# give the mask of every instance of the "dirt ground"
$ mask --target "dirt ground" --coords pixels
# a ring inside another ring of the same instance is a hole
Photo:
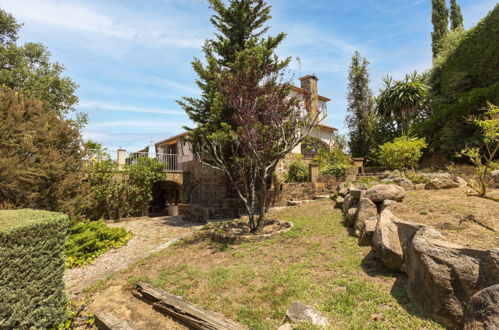
[[[395,215],[404,220],[417,222],[430,225],[439,231],[450,241],[469,247],[487,249],[499,247],[499,202],[489,199],[466,195],[468,188],[453,188],[455,189],[410,191],[403,202],[396,205],[393,209]],[[494,190],[489,195],[499,197],[499,190]]]
[[[85,288],[94,285],[100,280],[155,252],[162,250],[181,238],[186,236],[198,228],[200,228],[199,224],[184,222],[179,215],[178,217],[162,217],[152,218],[146,217],[130,219],[116,223],[108,221],[108,225],[112,227],[122,227],[132,232],[134,235],[127,244],[117,249],[110,250],[97,258],[90,264],[85,267],[67,269],[64,276],[68,296],[73,299],[83,292],[81,291]]]

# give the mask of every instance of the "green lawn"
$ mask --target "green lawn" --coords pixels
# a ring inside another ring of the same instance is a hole
[[[293,301],[300,301],[312,305],[321,311],[329,318],[334,329],[367,329],[390,328],[405,329],[442,328],[437,324],[425,317],[407,298],[404,289],[404,276],[385,272],[380,264],[369,253],[370,249],[358,246],[355,238],[348,235],[347,230],[342,224],[340,212],[333,209],[331,202],[316,202],[311,204],[285,209],[272,213],[270,217],[294,222],[294,228],[280,237],[266,241],[233,246],[226,246],[212,243],[206,235],[198,234],[144,260],[115,276],[99,289],[91,290],[93,294],[110,285],[127,282],[129,289],[136,281],[145,281],[212,310],[222,313],[247,325],[252,329],[275,329],[282,323],[286,310]]]

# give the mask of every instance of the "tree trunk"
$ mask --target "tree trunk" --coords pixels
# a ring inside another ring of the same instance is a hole
[[[259,209],[259,213],[258,217],[257,224],[256,232],[260,232],[263,228],[264,227],[266,222],[265,215],[266,203],[267,193],[267,189],[265,177],[263,177],[260,181],[259,197],[259,201],[258,205]]]

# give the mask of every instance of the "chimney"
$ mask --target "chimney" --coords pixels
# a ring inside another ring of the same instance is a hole
[[[317,85],[318,79],[315,75],[308,75],[300,78],[301,84],[301,88],[307,92],[306,103],[306,109],[310,116],[312,120],[319,120],[318,114],[319,116],[318,109],[318,89]]]

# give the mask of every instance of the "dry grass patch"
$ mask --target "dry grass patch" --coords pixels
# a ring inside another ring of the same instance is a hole
[[[138,281],[146,281],[157,287],[181,296],[210,310],[216,311],[247,325],[250,329],[275,329],[282,323],[286,310],[293,301],[300,301],[314,306],[327,316],[336,329],[349,329],[390,328],[405,329],[424,328],[431,329],[441,327],[427,318],[406,298],[404,287],[404,276],[386,272],[380,263],[373,258],[369,248],[359,247],[355,238],[349,236],[338,211],[333,209],[331,202],[315,202],[311,204],[281,210],[271,213],[272,218],[294,222],[293,230],[268,240],[232,246],[213,243],[203,231],[155,255],[143,260],[112,278],[89,294],[91,299],[107,295],[106,288],[117,285],[129,289]]]
[[[469,247],[487,249],[499,247],[499,202],[490,199],[466,195],[467,188],[454,188],[456,189],[411,191],[407,195],[403,202],[398,204],[393,208],[394,214],[402,219],[431,225],[438,230],[450,241]],[[499,190],[492,190],[490,196],[499,196]]]

